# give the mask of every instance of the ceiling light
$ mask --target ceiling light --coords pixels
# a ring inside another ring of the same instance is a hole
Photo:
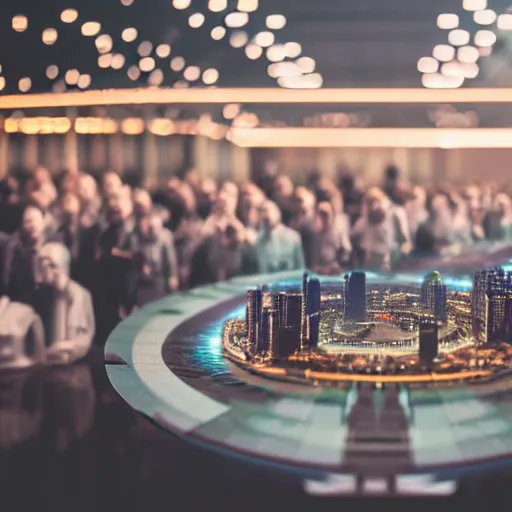
[[[211,34],[212,39],[216,40],[220,40],[221,39],[225,36],[226,32],[226,30],[225,28],[221,26],[217,26],[212,29]]]
[[[442,44],[440,45],[436,45],[433,50],[433,57],[439,61],[444,62],[450,61],[454,58],[455,54],[455,49],[449,45]]]
[[[271,62],[279,62],[285,59],[287,55],[285,46],[280,44],[276,44],[269,47],[266,52],[267,59]]]
[[[302,70],[296,63],[292,62],[281,62],[279,63],[275,63],[268,66],[268,73],[272,78],[276,78],[292,76],[298,76],[303,74]]]
[[[262,56],[263,50],[261,47],[253,43],[251,43],[246,46],[245,51],[247,57],[251,60],[255,60]]]
[[[468,31],[460,29],[456,29],[449,32],[448,37],[449,43],[454,46],[462,46],[468,44],[470,39],[470,35]]]
[[[296,76],[282,77],[278,79],[278,83],[281,87],[295,89],[307,89],[320,88],[323,84],[323,80],[320,74],[312,74]]]
[[[302,48],[300,44],[296,42],[287,42],[286,44],[285,42],[285,47],[288,59],[289,58],[294,58],[298,57],[301,53],[302,52]]]
[[[244,12],[233,12],[228,14],[225,18],[225,23],[228,27],[235,28],[239,28],[244,26],[248,23],[249,19],[249,15]]]
[[[238,0],[238,5],[237,7],[239,11],[246,12],[253,12],[257,10],[258,8],[258,0]]]
[[[467,63],[475,63],[479,59],[480,55],[478,49],[472,46],[462,46],[457,51],[457,58],[460,62]]]
[[[111,51],[113,47],[113,40],[111,36],[106,34],[105,34],[98,36],[95,41],[95,44],[98,51],[101,54],[107,53]]]
[[[502,14],[498,17],[497,21],[497,25],[498,29],[503,30],[512,30],[512,14]]]
[[[127,74],[130,80],[135,81],[139,79],[141,74],[141,72],[138,66],[133,65],[128,69]]]
[[[81,30],[82,35],[88,37],[97,35],[100,32],[101,28],[101,24],[97,22],[87,22],[82,25]]]
[[[235,30],[231,35],[229,40],[230,44],[233,48],[240,48],[247,44],[249,38],[248,34],[244,31],[240,30]]]
[[[310,57],[300,57],[296,62],[297,66],[304,72],[302,73],[311,73],[315,70],[316,64],[315,60]]]
[[[493,45],[497,42],[497,37],[495,33],[489,30],[480,30],[475,33],[474,40],[475,44],[480,47],[488,47]]]
[[[218,80],[219,76],[219,73],[217,69],[211,68],[204,71],[202,77],[203,83],[207,85],[211,85],[215,84]]]
[[[458,61],[454,60],[449,62],[444,63],[441,67],[441,72],[444,76],[455,77],[463,76],[461,63]]]
[[[28,27],[28,19],[26,16],[22,15],[17,15],[12,18],[12,28],[17,32],[24,32]]]
[[[25,93],[29,91],[31,89],[32,85],[31,79],[28,77],[24,77],[19,80],[18,84],[18,88],[20,92]]]
[[[438,61],[432,57],[423,57],[418,60],[417,67],[418,71],[422,73],[434,73],[438,71],[439,65]]]
[[[156,64],[155,63],[154,59],[150,57],[144,57],[146,58],[142,58],[139,62],[139,67],[141,71],[146,72],[150,72],[154,69]]]
[[[80,75],[77,84],[80,89],[87,89],[91,84],[91,76],[87,74],[83,74],[85,75]]]
[[[173,71],[178,72],[180,72],[185,66],[185,60],[183,57],[179,56],[173,58],[170,63],[170,67]]]
[[[130,43],[136,40],[138,36],[138,32],[136,28],[130,27],[127,28],[122,31],[122,38],[124,42]]]
[[[200,76],[201,72],[199,67],[195,66],[190,66],[185,69],[185,70],[183,74],[184,78],[188,81],[190,82],[198,80]]]
[[[262,47],[268,47],[275,43],[275,37],[273,33],[268,31],[264,31],[256,34],[254,38],[254,43]]]
[[[422,85],[427,88],[457,88],[461,86],[464,81],[464,77],[451,77],[445,76],[439,73],[433,73],[429,74],[424,74],[422,78]]]
[[[4,89],[6,85],[6,82],[4,77],[0,77],[0,91]]]
[[[239,115],[240,111],[240,105],[238,104],[229,104],[224,106],[223,111],[223,117],[228,120],[233,119]]]
[[[58,38],[58,33],[56,29],[50,28],[48,28],[43,31],[42,36],[42,40],[44,44],[49,45],[54,45]]]
[[[123,54],[114,54],[112,58],[111,67],[116,70],[118,70],[122,68],[125,64],[126,60]]]
[[[487,0],[463,0],[463,9],[470,11],[478,11],[486,9],[487,5]]]
[[[142,42],[141,42],[138,48],[138,54],[142,57],[149,57],[153,49],[153,44],[149,41],[144,41]]]
[[[162,70],[160,69],[154,69],[156,70],[152,71],[148,78],[148,83],[149,85],[154,87],[158,87],[163,83],[164,79],[164,75]]]
[[[205,20],[205,16],[201,13],[195,13],[189,16],[188,22],[189,26],[193,28],[198,28],[202,26]]]
[[[188,8],[191,4],[191,0],[173,0],[173,5],[175,9],[183,10]]]
[[[273,14],[275,15],[271,15],[267,16],[266,21],[266,25],[268,29],[275,30],[279,30],[285,27],[287,21],[285,16],[284,16],[280,14]]]
[[[98,61],[98,66],[102,69],[106,69],[110,67],[112,61],[113,55],[109,53],[99,56]]]
[[[79,71],[76,69],[71,69],[66,72],[65,77],[65,83],[71,86],[77,85],[80,75]]]
[[[171,46],[168,44],[160,44],[156,49],[156,55],[160,58],[168,58],[171,53]]]
[[[496,20],[497,16],[496,12],[490,9],[478,11],[474,11],[473,18],[476,23],[482,25],[489,25],[493,24]]]
[[[47,67],[46,71],[46,75],[48,79],[53,80],[57,78],[59,73],[59,69],[58,66],[54,65],[51,65]]]
[[[74,9],[67,9],[63,11],[62,12],[60,18],[63,23],[71,23],[75,22],[78,18],[78,11]]]
[[[134,2],[134,0],[121,0],[121,4],[126,7],[127,7],[131,6]]]
[[[228,8],[228,1],[226,0],[209,0],[208,5],[208,9],[213,12],[220,12]]]
[[[450,13],[444,13],[437,16],[437,26],[441,29],[453,29],[458,27],[459,23],[459,19],[458,15]]]

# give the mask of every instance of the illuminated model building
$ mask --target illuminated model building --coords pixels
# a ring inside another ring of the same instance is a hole
[[[355,322],[364,322],[366,318],[366,275],[364,272],[356,271],[351,273],[346,283],[346,289],[345,293],[346,297],[345,313],[347,318]]]
[[[421,303],[424,309],[428,314],[432,315],[441,322],[445,323],[447,319],[446,300],[446,287],[443,282],[441,276],[438,272],[434,271],[427,275],[421,287]]]
[[[399,382],[425,382],[482,378],[491,375],[490,366],[502,369],[508,360],[512,361],[512,273],[497,267],[475,273],[473,293],[454,291],[449,293],[438,272],[429,273],[420,287],[413,285],[404,286],[378,282],[367,287],[365,272],[353,272],[344,276],[342,285],[339,279],[322,285],[318,279],[302,274],[299,289],[291,283],[280,289],[257,288],[247,291],[246,319],[232,319],[225,322],[222,340],[225,355],[241,365],[273,378],[288,377],[294,380],[302,378],[317,383],[327,380],[334,384],[349,380],[369,381],[383,379]],[[481,349],[482,342],[489,346]]]
[[[430,369],[434,360],[438,354],[438,321],[434,316],[424,315],[419,317],[419,355],[421,364]]]

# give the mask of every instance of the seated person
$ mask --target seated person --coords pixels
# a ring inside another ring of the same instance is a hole
[[[41,284],[36,292],[35,308],[41,317],[45,328],[46,350],[47,364],[69,364],[87,355],[95,333],[95,325],[91,295],[88,291],[69,277],[70,263],[70,254],[64,245],[57,243],[48,243],[42,247],[39,256],[39,261],[41,273]]]

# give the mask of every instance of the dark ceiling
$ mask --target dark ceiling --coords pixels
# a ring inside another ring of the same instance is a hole
[[[0,5],[0,35],[2,75],[7,83],[1,94],[19,93],[19,79],[29,77],[32,83],[30,92],[45,92],[64,87],[63,80],[66,70],[75,69],[92,77],[90,88],[140,87],[147,84],[149,73],[144,73],[135,81],[128,79],[127,70],[140,62],[137,47],[143,41],[150,41],[154,46],[165,43],[172,45],[171,57],[159,58],[152,54],[164,76],[162,86],[170,86],[183,79],[183,73],[170,70],[170,59],[181,55],[188,65],[199,66],[202,71],[212,67],[219,71],[218,86],[243,86],[270,87],[278,85],[267,73],[268,62],[265,56],[253,61],[247,58],[243,48],[230,47],[229,34],[218,42],[209,37],[212,28],[223,24],[227,12],[236,10],[237,1],[230,0],[228,10],[217,13],[207,10],[208,0],[193,0],[187,10],[175,10],[172,0],[135,0],[127,7],[118,0],[1,0]],[[316,59],[316,71],[324,77],[324,87],[419,87],[421,76],[416,67],[419,57],[431,55],[434,45],[447,42],[447,33],[436,26],[437,15],[445,11],[461,15],[461,27],[473,32],[478,29],[468,12],[463,11],[461,0],[357,0],[260,0],[258,10],[250,15],[250,22],[244,28],[250,37],[265,29],[266,15],[279,13],[287,18],[286,27],[275,31],[276,42],[296,41],[302,45],[302,54]],[[95,37],[83,37],[80,26],[87,21],[101,22],[101,34],[110,34],[114,42],[112,52],[123,55],[125,62],[121,69],[101,69],[98,65],[98,51],[95,45]],[[491,63],[497,58],[507,70],[509,58],[506,48],[495,52],[481,67],[483,71],[477,79],[468,82],[464,85],[491,85],[508,83]],[[48,47],[42,41],[42,31],[47,28],[55,28],[59,34],[56,43]],[[12,20],[14,15],[25,15],[28,19],[28,28],[22,32],[13,31]],[[79,13],[78,20],[70,24],[63,23],[59,16],[64,9],[76,9]],[[195,12],[203,13],[206,19],[201,27],[194,29],[188,26],[189,16]],[[120,34],[127,27],[136,27],[139,36],[135,42],[125,43]],[[500,13],[506,10],[510,0],[495,0],[489,7]],[[58,65],[60,75],[51,81],[45,74],[49,65]],[[191,82],[190,86],[201,86],[201,80]]]

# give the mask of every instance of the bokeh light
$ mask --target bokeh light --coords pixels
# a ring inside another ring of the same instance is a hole
[[[42,35],[42,39],[43,43],[50,46],[51,45],[55,44],[58,38],[58,33],[56,29],[52,28],[48,28],[43,31]]]
[[[77,84],[80,89],[87,89],[91,84],[92,80],[90,75],[88,74],[84,74],[79,77]]]
[[[130,43],[136,40],[138,36],[138,32],[136,28],[132,27],[127,27],[129,28],[124,29],[122,33],[122,38],[124,42]]]
[[[148,78],[148,84],[153,87],[158,87],[163,83],[164,79],[164,74],[162,70],[160,69],[155,69],[155,70],[151,72]]]
[[[113,40],[111,36],[106,34],[105,34],[98,36],[95,41],[95,44],[98,51],[101,54],[107,53],[111,51],[113,47]]]
[[[130,80],[135,81],[139,79],[141,74],[140,68],[137,66],[134,65],[130,66],[127,72],[127,75]]]
[[[153,50],[153,44],[149,41],[144,41],[139,44],[138,48],[138,52],[139,56],[143,57],[147,57],[150,56]]]
[[[444,13],[437,16],[437,26],[441,29],[454,29],[458,27],[459,23],[459,19],[458,15],[450,13]]]
[[[156,64],[153,58],[149,57],[143,57],[139,62],[139,67],[141,71],[146,72],[150,72],[155,68]]]
[[[76,69],[71,69],[66,72],[65,76],[65,80],[66,84],[72,86],[77,85],[80,75],[79,71]]]
[[[264,31],[256,34],[254,38],[254,43],[264,48],[271,46],[275,41],[275,36],[272,32]]]
[[[20,92],[24,93],[29,92],[32,86],[32,82],[30,78],[28,77],[24,77],[19,80],[18,84],[18,88]]]
[[[305,73],[311,73],[315,70],[316,64],[315,60],[310,57],[300,57],[296,62],[297,66]]]
[[[22,15],[17,15],[13,17],[12,22],[12,26],[13,30],[20,33],[26,31],[28,27],[28,19],[26,16]]]
[[[474,18],[475,23],[482,25],[492,25],[496,21],[497,17],[497,13],[490,9],[484,9],[486,10],[475,11],[473,15],[473,20]]]
[[[489,30],[480,30],[475,33],[474,40],[475,44],[480,47],[488,47],[493,45],[497,42],[497,37],[495,33]]]
[[[189,17],[188,22],[189,26],[192,28],[198,28],[202,26],[205,20],[205,16],[201,13],[194,13]]]
[[[449,43],[454,46],[462,46],[468,44],[470,40],[470,35],[468,31],[460,29],[456,29],[449,32],[448,37]]]
[[[435,46],[433,50],[433,57],[439,61],[444,62],[450,61],[454,58],[455,54],[455,49],[449,45],[441,44]]]
[[[202,77],[203,83],[207,85],[212,85],[216,83],[218,81],[219,77],[219,73],[217,69],[211,68],[204,71]]]
[[[228,0],[209,0],[208,5],[208,9],[213,12],[220,12],[227,9],[228,5]]]
[[[160,44],[156,49],[155,54],[160,58],[166,58],[170,56],[171,52],[171,46],[168,44]]]
[[[74,22],[77,20],[79,15],[77,10],[73,9],[66,9],[61,13],[60,18],[63,23],[67,23],[69,24]]]
[[[287,21],[285,16],[284,16],[280,14],[273,14],[275,15],[271,15],[267,16],[266,21],[266,25],[268,29],[273,30],[279,30],[283,28],[286,24]]]
[[[217,26],[212,29],[211,34],[212,39],[217,40],[221,40],[226,34],[226,30],[225,28],[221,26]]]
[[[422,73],[434,73],[438,71],[439,66],[439,62],[435,58],[431,57],[423,57],[418,60],[417,67],[418,71]]]
[[[259,46],[253,43],[249,43],[245,48],[245,52],[247,57],[251,60],[255,60],[261,57],[263,53],[263,49]]]
[[[53,80],[57,78],[59,74],[59,69],[57,65],[51,65],[46,68],[46,75],[48,79]]]
[[[173,0],[173,5],[175,9],[183,10],[188,8],[191,4],[191,0]]]
[[[302,50],[302,48],[300,44],[296,42],[287,42],[286,44],[285,42],[285,47],[288,59],[289,58],[296,58],[301,54]]]
[[[468,11],[478,11],[486,9],[487,5],[487,0],[463,0],[463,9],[467,10]]]
[[[228,14],[225,18],[225,23],[227,27],[234,28],[240,28],[246,25],[249,21],[249,15],[244,12],[233,12]]]
[[[188,66],[184,71],[183,75],[186,81],[192,82],[198,80],[201,74],[200,68],[196,66]]]
[[[230,45],[234,48],[240,48],[247,44],[249,38],[248,34],[244,31],[240,30],[235,30],[230,36],[230,41],[229,39]]]
[[[258,0],[238,0],[237,8],[239,11],[246,12],[253,12],[257,10],[259,5],[258,6],[259,2]]]
[[[101,24],[98,22],[91,21],[93,22],[87,22],[82,25],[81,30],[82,35],[88,37],[96,36],[100,31],[101,29]]]
[[[267,49],[266,54],[267,59],[271,62],[278,62],[282,61],[286,58],[287,54],[285,46],[280,44],[276,44],[271,46]]]
[[[180,56],[177,56],[172,59],[170,63],[170,67],[173,71],[178,72],[179,72],[184,69],[186,63],[184,58]]]
[[[118,53],[118,54],[113,55],[111,65],[112,68],[116,70],[122,69],[124,67],[126,60],[124,56],[124,55]]]

